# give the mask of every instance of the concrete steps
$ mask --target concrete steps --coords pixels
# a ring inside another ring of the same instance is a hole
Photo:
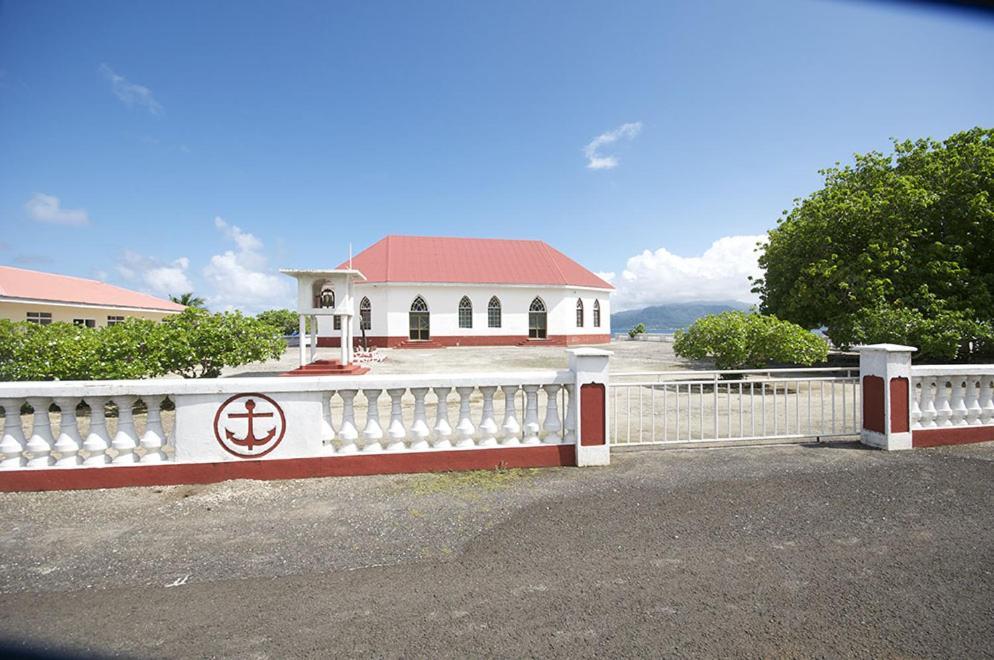
[[[313,376],[344,375],[352,376],[366,374],[370,368],[354,364],[346,366],[335,360],[317,360],[311,363],[293,370],[285,372],[279,375],[290,377]]]

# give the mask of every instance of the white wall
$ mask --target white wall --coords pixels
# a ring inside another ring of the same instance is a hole
[[[368,336],[404,337],[408,335],[410,306],[417,295],[422,295],[430,308],[431,336],[526,336],[528,332],[528,308],[537,295],[545,301],[548,312],[548,335],[601,335],[610,333],[610,291],[572,288],[453,284],[366,284],[356,283],[354,333],[359,338],[359,302],[367,296],[372,304],[371,327],[367,332]],[[469,296],[473,306],[473,328],[458,328],[458,305],[464,295]],[[501,328],[489,328],[487,311],[490,298],[495,295],[500,299],[502,306]],[[324,336],[338,336],[339,332],[332,330],[332,318],[319,319],[319,335]],[[584,301],[584,327],[576,327],[576,298]],[[601,326],[593,326],[593,307],[595,299],[601,302]]]

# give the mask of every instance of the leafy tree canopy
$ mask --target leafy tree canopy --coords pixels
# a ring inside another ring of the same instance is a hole
[[[827,360],[828,346],[826,341],[800,326],[771,316],[737,311],[730,311],[697,319],[686,331],[676,331],[674,341],[674,351],[678,356],[690,359],[712,359],[717,369],[761,368],[772,363],[808,365]]]
[[[287,309],[274,309],[261,312],[255,316],[258,320],[279,329],[283,335],[291,335],[299,332],[299,317],[298,313]],[[305,317],[306,329],[309,330],[310,324],[310,319]]]
[[[888,341],[917,345],[923,357],[937,359],[965,359],[994,356],[994,129],[973,128],[940,142],[929,139],[895,142],[893,155],[875,152],[855,156],[855,164],[824,169],[825,187],[795,204],[770,233],[768,243],[760,249],[759,264],[766,271],[753,290],[761,296],[761,310],[809,328],[825,327],[831,340],[841,346]]]

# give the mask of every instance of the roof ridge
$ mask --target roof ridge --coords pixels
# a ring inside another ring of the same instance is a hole
[[[541,245],[542,245],[556,270],[559,275],[563,285],[569,285],[568,279],[559,266],[557,256],[551,252],[554,252],[560,254],[545,241],[540,241]]]
[[[386,244],[385,249],[385,273],[386,271],[385,279],[390,282],[390,246],[391,240],[394,235],[388,235],[385,239]]]

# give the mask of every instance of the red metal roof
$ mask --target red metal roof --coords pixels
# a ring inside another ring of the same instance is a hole
[[[362,272],[369,282],[464,283],[572,286],[612,289],[610,284],[543,241],[493,239],[400,236],[387,236],[358,254],[352,259],[352,267]],[[348,268],[347,260],[338,268]]]
[[[173,312],[179,312],[186,308],[183,305],[94,280],[29,270],[6,266],[0,266],[0,297],[105,306],[144,309]]]

